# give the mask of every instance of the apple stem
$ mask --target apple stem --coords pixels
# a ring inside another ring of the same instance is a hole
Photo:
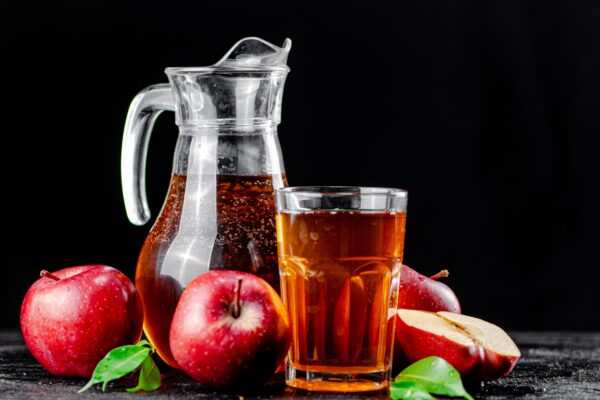
[[[444,269],[435,274],[429,277],[432,279],[437,280],[441,278],[444,278],[449,276],[449,271],[446,269]]]
[[[239,278],[238,277],[236,286],[234,290],[234,296],[233,313],[233,317],[237,319],[240,315],[241,311],[240,304],[240,294],[242,282],[243,278]]]
[[[57,281],[61,280],[55,275],[46,270],[41,270],[40,273],[40,277],[46,277],[56,281]]]

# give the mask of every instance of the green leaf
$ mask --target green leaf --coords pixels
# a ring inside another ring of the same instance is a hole
[[[404,381],[399,382],[395,382],[391,383],[390,390],[390,395],[392,400],[434,400],[436,399],[426,391],[419,386],[416,382]]]
[[[111,381],[119,378],[132,372],[140,366],[152,351],[147,341],[140,341],[138,344],[121,346],[110,351],[97,365],[91,378],[84,387],[77,392],[82,393],[95,384],[102,383],[102,390],[105,391],[107,384]]]
[[[422,390],[432,394],[454,397],[462,397],[468,400],[474,400],[466,391],[463,386],[459,372],[450,364],[444,359],[437,357],[427,357],[412,364],[406,368],[397,376],[393,385],[398,383],[407,382],[405,387],[401,387],[397,390],[403,390],[411,387],[410,383]]]
[[[140,390],[143,390],[147,392],[156,390],[160,387],[161,383],[161,376],[157,366],[150,355],[144,361],[141,368],[140,372],[138,385],[136,387],[127,389],[128,392],[136,392]]]

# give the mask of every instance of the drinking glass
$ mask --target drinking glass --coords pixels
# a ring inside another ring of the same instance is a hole
[[[276,224],[282,299],[289,313],[293,334],[291,347],[286,362],[286,383],[290,386],[309,390],[341,392],[371,391],[387,388],[390,379],[393,350],[394,324],[390,318],[397,305],[400,268],[403,256],[406,216],[407,192],[399,189],[354,187],[289,187],[276,190]]]

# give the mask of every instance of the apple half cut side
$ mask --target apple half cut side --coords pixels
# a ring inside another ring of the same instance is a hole
[[[514,342],[506,332],[497,326],[483,320],[469,316],[447,312],[437,312],[438,315],[459,327],[467,333],[484,351],[484,356],[482,366],[477,377],[480,380],[491,380],[508,375],[513,369],[521,355],[520,351]]]
[[[441,312],[435,313],[415,310],[397,309],[396,331],[397,343],[408,360],[414,362],[429,356],[437,356],[445,359],[455,367],[461,374],[465,378],[481,381],[493,380],[507,375],[511,372],[521,355],[520,351],[510,337],[499,327],[480,319],[450,312]]]

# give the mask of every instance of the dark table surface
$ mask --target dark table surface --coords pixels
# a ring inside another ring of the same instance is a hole
[[[9,331],[0,331],[0,399],[130,399],[141,398],[150,399],[275,399],[389,399],[389,394],[385,392],[366,394],[341,394],[313,393],[287,388],[279,375],[254,394],[227,394],[208,391],[178,371],[165,369],[162,376],[163,384],[157,392],[131,394],[124,392],[124,388],[135,386],[134,379],[126,379],[110,385],[107,394],[96,387],[83,394],[76,393],[86,380],[53,377],[45,372],[32,357],[23,343],[20,333],[15,330]],[[476,399],[524,399],[533,398],[556,399],[600,399],[600,333],[534,332],[513,332],[512,335],[524,355],[509,377],[481,385],[471,385],[466,387]]]

